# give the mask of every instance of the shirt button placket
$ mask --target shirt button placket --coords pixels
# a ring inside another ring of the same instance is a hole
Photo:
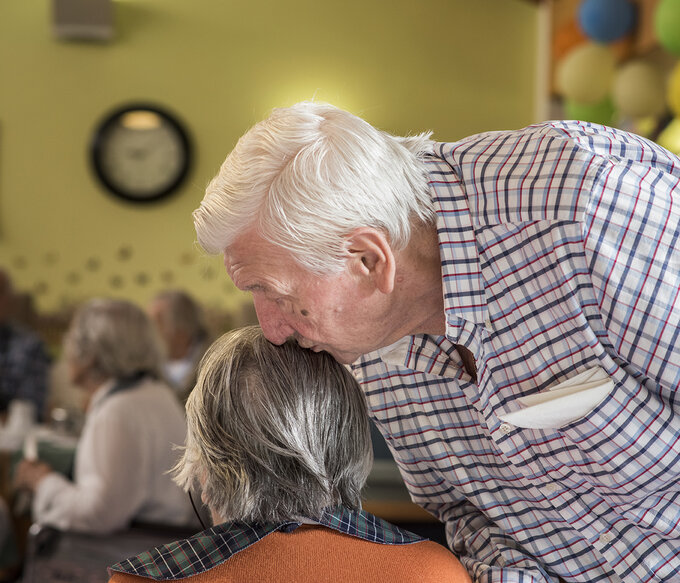
[[[512,432],[513,428],[512,424],[506,423],[502,423],[499,428],[499,429],[502,434],[506,435]]]

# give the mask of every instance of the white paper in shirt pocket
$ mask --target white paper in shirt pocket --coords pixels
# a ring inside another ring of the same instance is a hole
[[[600,404],[614,387],[614,382],[601,367],[593,367],[566,380],[545,391],[518,399],[522,406],[520,409],[499,415],[499,419],[518,427],[540,429],[557,428],[583,417]]]

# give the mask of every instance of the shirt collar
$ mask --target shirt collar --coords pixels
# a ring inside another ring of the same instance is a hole
[[[90,401],[90,405],[88,408],[88,412],[93,410],[97,407],[107,398],[114,393],[133,388],[140,384],[148,375],[146,372],[138,372],[126,377],[115,379],[110,379],[106,381],[96,389]]]
[[[102,401],[106,398],[115,385],[115,379],[109,379],[97,388],[93,394],[89,402],[88,409],[88,413],[92,411],[97,408]]]
[[[292,532],[303,523],[302,520],[260,525],[251,525],[237,522],[221,524],[197,534],[187,539],[160,546],[123,561],[109,568],[109,576],[114,571],[138,575],[156,580],[180,579],[205,572],[223,563],[233,555],[245,549],[275,531]],[[398,545],[409,544],[425,540],[419,536],[397,527],[364,511],[355,511],[342,507],[326,510],[320,518],[312,521],[304,520],[305,523],[312,522],[351,536],[376,543]]]
[[[463,321],[483,325],[487,318],[488,310],[475,232],[472,221],[467,194],[463,184],[455,169],[456,163],[451,153],[451,144],[440,143],[434,146],[435,155],[424,158],[428,169],[430,189],[433,203],[437,216],[437,229],[441,261],[444,301],[447,324],[447,337],[455,339],[458,335],[458,329],[463,327]]]
[[[445,366],[454,344],[466,345],[477,359],[481,349],[475,333],[475,325],[484,325],[488,317],[488,310],[474,228],[466,191],[455,169],[456,162],[451,153],[452,144],[436,143],[432,154],[425,157],[424,162],[428,170],[430,194],[437,217],[437,231],[441,262],[443,299],[446,318],[446,337],[407,336],[388,346],[377,350],[374,354],[388,365],[406,367],[412,370],[430,370],[434,360],[440,360],[439,370]],[[457,374],[453,369],[449,374]]]

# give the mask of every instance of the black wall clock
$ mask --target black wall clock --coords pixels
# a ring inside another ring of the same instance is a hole
[[[120,108],[107,115],[95,129],[90,149],[91,160],[96,176],[109,192],[129,202],[145,203],[160,200],[175,192],[187,176],[191,160],[191,147],[188,134],[183,125],[172,113],[158,106],[146,104],[131,104]]]

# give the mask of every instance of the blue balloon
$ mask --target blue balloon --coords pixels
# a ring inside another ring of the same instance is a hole
[[[635,22],[635,6],[628,0],[583,0],[579,8],[579,23],[584,33],[592,40],[602,43],[608,43],[622,38],[632,30]]]

